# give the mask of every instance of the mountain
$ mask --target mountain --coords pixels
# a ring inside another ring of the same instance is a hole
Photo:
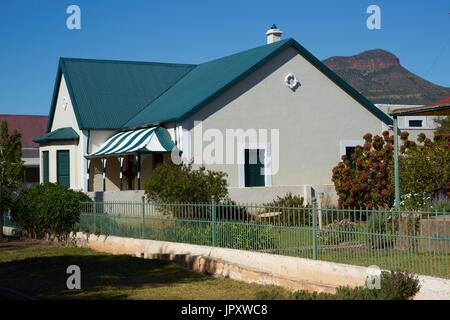
[[[327,66],[335,72],[367,98],[374,103],[399,104],[425,104],[439,99],[450,94],[450,88],[443,87],[432,83],[418,76],[401,66],[399,58],[387,51],[378,49],[363,52],[353,56],[339,56],[331,57],[323,61]]]

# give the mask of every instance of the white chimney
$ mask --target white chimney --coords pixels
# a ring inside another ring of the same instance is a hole
[[[270,44],[280,40],[283,33],[283,31],[277,28],[277,27],[274,23],[271,28],[266,32],[267,40],[267,44]]]

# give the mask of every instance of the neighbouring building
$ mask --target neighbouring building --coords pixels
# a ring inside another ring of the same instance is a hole
[[[435,116],[403,116],[399,118],[399,129],[403,131],[407,131],[409,134],[409,140],[415,141],[420,133],[425,133],[427,137],[432,138],[437,125],[434,120],[438,117]],[[380,109],[387,114],[397,109],[411,109],[423,107],[423,105],[416,105],[382,104],[376,104]],[[388,126],[384,125],[383,128],[388,131]]]
[[[195,130],[200,128],[197,121],[201,121],[202,132],[219,132],[225,134],[227,130],[270,129],[279,130],[276,142],[271,135],[250,144],[247,139],[237,138],[235,151],[238,162],[226,164],[219,163],[205,164],[208,169],[227,172],[231,197],[237,201],[268,201],[287,192],[299,193],[309,199],[320,192],[335,200],[334,187],[331,180],[331,171],[343,154],[349,154],[357,144],[361,144],[363,135],[368,132],[378,134],[392,124],[392,119],[333,72],[294,39],[281,40],[281,31],[274,26],[267,33],[268,44],[201,64],[183,64],[60,58],[46,133],[35,140],[40,143],[41,170],[40,181],[58,182],[73,189],[94,192],[99,196],[122,199],[127,190],[142,190],[144,182],[159,163],[170,160],[170,152],[175,145],[186,159],[198,159],[193,141]],[[278,168],[273,167],[274,152],[279,156]],[[210,137],[201,143],[205,149],[212,144]],[[142,194],[135,191],[131,195]]]
[[[48,116],[30,115],[10,115],[0,114],[0,122],[7,121],[10,135],[15,129],[21,134],[22,152],[22,159],[24,162],[24,173],[23,171],[24,187],[27,188],[40,183],[39,174],[39,144],[33,141],[34,137],[44,134],[46,131]]]

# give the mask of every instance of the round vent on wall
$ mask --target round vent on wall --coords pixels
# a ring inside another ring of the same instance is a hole
[[[284,80],[286,84],[290,89],[295,90],[300,84],[300,83],[296,77],[293,73],[289,73],[285,78]]]
[[[64,96],[62,100],[62,104],[63,110],[66,110],[67,109],[68,101],[67,97]]]

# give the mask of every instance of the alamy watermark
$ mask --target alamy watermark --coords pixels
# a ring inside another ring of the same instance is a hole
[[[77,5],[69,5],[66,10],[66,13],[69,14],[66,21],[66,27],[70,30],[80,30],[81,28],[81,10],[79,6]]]
[[[279,169],[279,144],[280,136],[279,129],[266,129],[262,128],[258,129],[253,128],[243,129],[241,128],[220,130],[216,128],[212,128],[204,129],[202,121],[195,121],[193,129],[188,133],[189,146],[183,146],[183,149],[189,149],[189,153],[184,150],[181,156],[178,149],[172,150],[172,161],[178,164],[182,162],[192,162],[196,165],[230,165],[259,164],[263,165],[261,169],[261,174],[267,174],[267,169],[270,168],[270,174],[276,174]],[[245,154],[245,150],[252,150],[253,152]]]
[[[366,268],[366,287],[371,290],[376,289],[378,290],[381,289],[381,268],[375,265],[372,265]]]
[[[366,13],[371,15],[367,18],[366,25],[369,30],[380,30],[381,28],[381,8],[377,5],[369,5],[367,9]]]
[[[66,285],[69,290],[76,290],[81,289],[81,270],[79,266],[75,265],[71,265],[67,267],[66,273],[70,275],[67,279],[66,284]]]

